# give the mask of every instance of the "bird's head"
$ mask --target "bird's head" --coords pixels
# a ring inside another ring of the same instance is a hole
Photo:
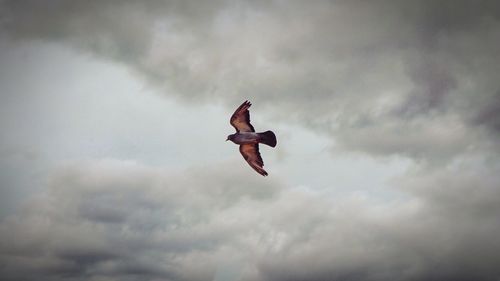
[[[231,142],[233,140],[234,136],[235,135],[228,135],[226,141],[230,140]]]

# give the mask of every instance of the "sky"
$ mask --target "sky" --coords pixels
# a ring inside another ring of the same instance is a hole
[[[500,2],[491,0],[265,1],[70,1],[0,0],[0,257],[1,280],[118,280],[213,281],[438,280],[500,280],[500,67]],[[232,113],[245,99],[254,103],[249,112],[256,131],[274,130],[278,140],[277,148],[260,147],[268,177],[262,177],[248,166],[233,143],[223,141],[235,131],[228,122]]]

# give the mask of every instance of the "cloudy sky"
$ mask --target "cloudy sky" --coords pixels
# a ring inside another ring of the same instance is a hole
[[[166,280],[171,281],[362,280],[500,280],[500,1],[392,0],[354,1],[0,1],[0,275],[2,280]],[[278,138],[277,148],[261,147],[269,177],[261,177],[245,163],[234,144],[223,141],[234,131],[228,121],[234,109],[246,99],[252,101],[252,125],[261,132],[272,128]]]

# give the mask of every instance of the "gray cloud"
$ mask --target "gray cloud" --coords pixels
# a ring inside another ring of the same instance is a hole
[[[7,219],[0,225],[2,274],[7,280],[38,279],[100,280],[107,277],[129,280],[145,279],[176,280],[210,280],[209,276],[214,274],[217,250],[222,242],[230,242],[241,226],[234,218],[226,217],[227,222],[217,217],[241,201],[270,200],[280,188],[279,183],[258,178],[242,183],[237,179],[247,170],[240,169],[235,175],[227,176],[222,171],[199,169],[176,174],[160,169],[145,167],[127,162],[104,160],[99,162],[74,164],[62,169],[52,177],[50,186],[46,193],[35,198],[26,205],[23,212]]]
[[[499,265],[500,240],[496,234],[500,229],[497,217],[500,200],[498,166],[459,173],[464,167],[459,166],[432,173],[412,172],[395,183],[412,195],[409,199],[386,202],[379,202],[361,194],[334,198],[326,193],[294,188],[283,188],[282,182],[249,177],[242,184],[239,178],[248,172],[228,163],[236,173],[229,175],[218,169],[195,168],[177,172],[120,161],[103,160],[72,164],[53,174],[47,192],[32,199],[21,212],[9,217],[0,224],[2,275],[5,280],[140,280],[212,280],[218,271],[235,271],[237,280],[451,280],[494,280],[500,276]],[[233,261],[232,268],[225,267]]]
[[[180,1],[119,2],[59,1],[0,1],[0,39],[16,40],[20,45],[33,40],[56,42],[123,66],[167,95],[182,102],[221,103],[232,108],[246,98],[259,104],[260,115],[282,121],[286,127],[294,122],[332,139],[333,150],[361,151],[372,156],[400,155],[411,158],[409,171],[393,182],[400,197],[377,199],[365,193],[335,193],[337,186],[316,191],[310,174],[296,177],[309,188],[300,188],[284,173],[278,180],[249,177],[248,167],[219,162],[216,168],[203,165],[220,156],[217,151],[200,160],[201,166],[179,171],[114,160],[76,162],[51,172],[49,182],[20,209],[0,222],[0,274],[4,280],[416,280],[496,280],[500,278],[499,193],[499,74],[500,8],[497,1],[328,1],[309,3],[298,1],[209,1],[203,3]],[[133,115],[93,131],[106,115],[97,115],[87,127],[72,138],[62,136],[60,143],[111,128],[153,135],[161,120],[142,131],[142,121],[130,124],[145,112],[131,113],[126,106],[118,116]],[[190,162],[201,157],[164,151],[160,143],[172,139],[175,146],[186,140],[182,138],[158,138],[153,146],[133,137],[135,155],[118,150],[112,157],[132,158],[143,153],[136,145],[142,144],[153,154],[160,149],[175,161]],[[294,146],[289,139],[296,137],[293,127],[282,143],[300,163],[315,160],[322,149],[300,151],[300,138]],[[8,179],[22,173],[10,172],[37,158],[5,149]],[[4,114],[7,131],[19,130],[17,110],[17,106]],[[124,134],[111,133],[106,140],[112,148]],[[351,185],[371,193],[369,186],[361,180]],[[313,163],[309,169],[291,169],[303,173],[330,162]],[[33,136],[50,134],[41,125]],[[173,118],[169,127],[185,133]],[[211,125],[203,130],[221,132],[225,129]],[[53,106],[57,121],[66,115]],[[360,164],[351,158],[352,171]],[[33,125],[28,121],[25,130],[31,132]],[[21,147],[14,134],[11,142]],[[36,152],[47,153],[42,144]],[[103,107],[102,111],[114,111],[114,107]],[[328,180],[333,176],[313,174]],[[46,121],[42,112],[36,120]],[[197,126],[195,120],[183,123]],[[4,64],[0,73],[9,70]],[[98,100],[99,93],[89,99]],[[65,92],[64,87],[53,92]]]
[[[157,1],[145,3],[127,2],[122,3],[77,1],[68,2],[4,1],[2,21],[5,31],[13,37],[60,41],[123,64],[170,95],[185,100],[221,100],[231,106],[247,98],[265,105],[277,117],[293,119],[308,127],[328,132],[340,147],[382,155],[399,154],[419,159],[446,161],[467,149],[488,146],[487,142],[475,142],[483,137],[483,127],[497,135],[496,122],[499,111],[489,105],[498,103],[498,53],[499,7],[497,1],[479,1],[472,4],[468,1],[378,1],[374,2],[338,1],[307,3],[298,1],[277,2],[221,1],[199,3],[179,1]],[[461,129],[438,136],[422,123]],[[440,153],[436,153],[435,141],[451,144]],[[415,133],[428,142],[413,142]],[[374,133],[378,136],[373,140],[365,135]]]

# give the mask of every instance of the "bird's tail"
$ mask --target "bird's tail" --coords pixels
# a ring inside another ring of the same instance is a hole
[[[260,142],[269,146],[274,147],[276,146],[277,142],[277,140],[275,134],[271,131],[267,131],[265,132],[259,133],[260,138]]]

